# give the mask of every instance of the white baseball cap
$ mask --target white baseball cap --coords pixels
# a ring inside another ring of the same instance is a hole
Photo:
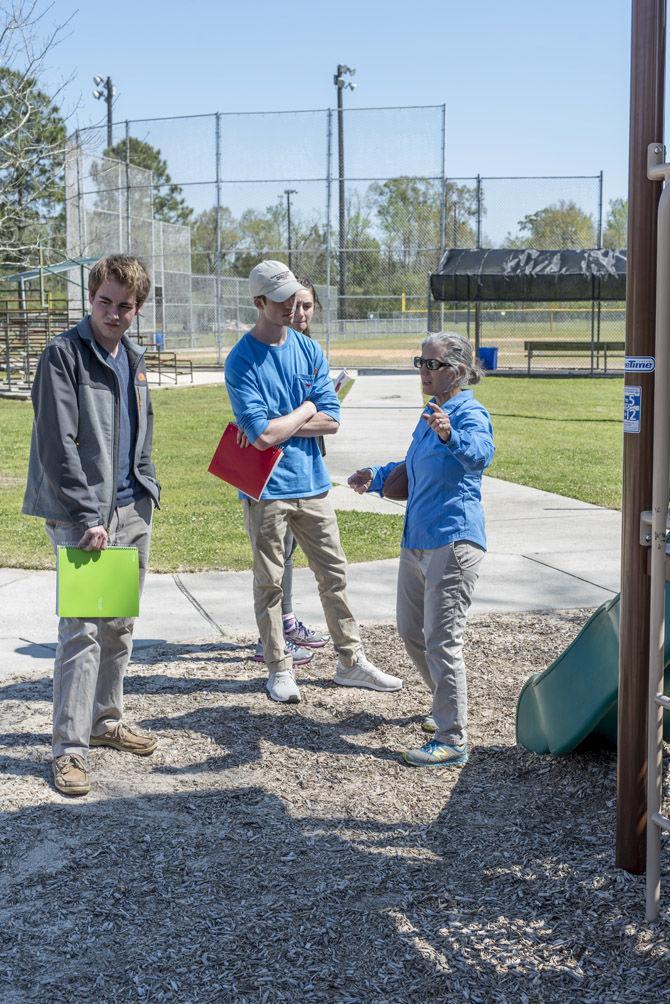
[[[304,288],[284,263],[272,260],[265,260],[254,267],[249,276],[249,286],[252,299],[259,296],[265,296],[275,302],[283,302]]]

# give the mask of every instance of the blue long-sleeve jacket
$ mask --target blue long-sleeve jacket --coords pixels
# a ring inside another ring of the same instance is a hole
[[[493,431],[489,414],[482,404],[475,399],[471,390],[464,390],[448,400],[441,408],[450,416],[451,436],[447,443],[443,443],[422,417],[418,420],[405,461],[407,469],[409,489],[402,543],[403,547],[417,549],[434,549],[459,540],[468,540],[486,549],[486,537],[481,494],[482,474],[492,461],[494,454]],[[373,478],[369,491],[381,493],[385,479],[400,462],[393,462],[381,467],[372,467]]]

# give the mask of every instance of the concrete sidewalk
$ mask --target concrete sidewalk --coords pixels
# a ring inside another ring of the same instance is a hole
[[[489,548],[475,595],[472,612],[539,610],[599,605],[619,590],[620,513],[552,494],[485,477],[484,492]],[[404,505],[369,496],[358,496],[346,487],[346,477],[358,467],[403,458],[421,408],[420,384],[415,376],[360,376],[344,402],[341,431],[327,441],[327,462],[334,484],[332,496],[336,508],[402,513]],[[175,575],[148,575],[135,635],[137,645],[256,636],[251,595],[251,572],[206,572]],[[0,678],[29,671],[50,672],[57,632],[54,573],[0,569]],[[353,611],[362,623],[394,622],[397,559],[350,565],[349,592]],[[295,607],[303,621],[324,624],[313,576],[307,569],[297,569],[294,576]]]

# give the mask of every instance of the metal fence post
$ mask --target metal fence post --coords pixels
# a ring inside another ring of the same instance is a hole
[[[338,256],[338,318],[345,318],[347,311],[346,300],[346,218],[344,164],[344,128],[343,87],[338,87],[337,93],[338,113],[338,190],[339,196],[338,205],[339,219]]]
[[[126,187],[126,251],[130,255],[132,246],[131,235],[131,220],[130,197],[130,146],[129,121],[125,120],[125,165]]]
[[[5,305],[5,346],[6,368],[6,374],[8,390],[12,391],[12,380],[11,361],[9,317],[9,306],[7,302]]]
[[[477,173],[476,180],[476,247],[481,248],[481,219],[482,215],[481,196],[481,176]]]
[[[117,205],[118,225],[118,240],[117,245],[119,252],[127,249],[127,238],[124,237],[124,220],[126,223],[126,234],[127,232],[127,212],[124,214],[121,207],[122,194],[121,169],[121,160],[119,157],[119,161],[115,167],[115,200]],[[125,159],[127,164],[128,158],[128,152],[126,143]],[[127,183],[127,168],[126,170],[126,185]]]
[[[427,332],[429,333],[435,330],[433,324],[433,304],[430,285],[430,277],[429,275],[427,285],[427,298],[426,302],[427,320]]]
[[[241,322],[240,305],[240,292],[241,280],[237,279],[235,287],[235,305],[236,327],[236,336],[235,340],[238,341],[240,337]]]
[[[440,222],[438,266],[446,250],[446,200],[447,196],[446,165],[446,104],[443,104],[441,110],[441,191]],[[444,303],[440,300],[440,330],[444,330]]]
[[[152,208],[152,224],[150,229],[151,235],[151,257],[154,279],[154,291],[157,284],[156,277],[157,259],[156,250],[156,228],[161,225],[153,218],[153,174],[151,174],[151,183],[149,193],[150,200]],[[161,323],[163,334],[163,345],[164,349],[168,347],[168,343],[165,319],[166,312],[163,304],[161,315]],[[154,292],[153,301],[154,307],[153,328],[155,336],[157,325],[157,309],[155,293]],[[160,285],[163,289],[164,281],[163,267],[164,261],[164,257],[161,261]],[[163,236],[161,231],[160,236],[160,243],[161,255],[163,252]]]
[[[84,228],[85,226],[85,208],[83,199],[82,184],[82,173],[80,156],[81,152],[81,139],[79,129],[75,134],[76,165],[77,193],[78,232],[79,240],[78,256],[83,256],[84,252],[85,236]]]
[[[325,270],[326,284],[325,307],[326,337],[326,357],[330,363],[331,331],[331,222],[332,198],[332,109],[327,109],[326,176],[326,204],[325,245],[326,255]]]
[[[221,335],[220,311],[221,289],[221,131],[220,114],[218,111],[215,115],[215,154],[216,162],[215,166],[216,178],[216,251],[215,266],[216,270],[215,287],[215,323],[217,338]]]
[[[476,220],[476,247],[481,249],[481,229],[482,209],[481,186],[481,176],[477,173],[476,182],[476,209],[477,213]],[[481,304],[478,300],[475,304],[475,358],[479,358],[479,352],[481,344]]]
[[[597,236],[597,247],[600,249],[603,245],[603,170],[601,170],[598,177],[598,213]]]

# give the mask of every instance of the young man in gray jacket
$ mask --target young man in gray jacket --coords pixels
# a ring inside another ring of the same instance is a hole
[[[52,339],[40,358],[32,391],[34,417],[27,485],[22,512],[46,519],[46,531],[54,547],[75,545],[88,551],[101,550],[109,545],[138,547],[141,589],[147,568],[153,507],[159,502],[159,487],[151,459],[153,419],[142,350],[125,335],[150,291],[150,280],[143,262],[128,256],[114,255],[97,262],[89,274],[90,314],[68,331]],[[103,746],[143,756],[154,752],[156,740],[123,723],[123,679],[132,648],[132,618],[60,619],[54,670],[53,691],[53,772],[56,789],[67,795],[85,795],[90,789],[86,756],[90,746]]]

